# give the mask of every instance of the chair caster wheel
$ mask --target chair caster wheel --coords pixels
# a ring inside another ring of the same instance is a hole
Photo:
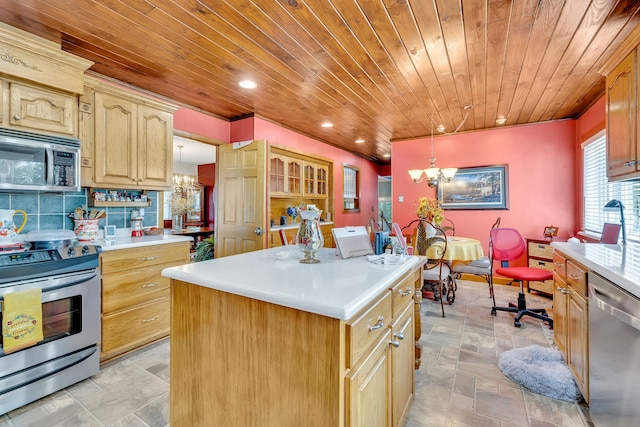
[[[542,315],[548,317],[548,315],[546,311],[542,311],[541,314]]]
[[[491,314],[492,316],[496,316],[497,312],[496,310],[492,308],[491,310]]]
[[[522,327],[521,326],[521,322],[517,321],[514,321],[514,326],[518,328]]]

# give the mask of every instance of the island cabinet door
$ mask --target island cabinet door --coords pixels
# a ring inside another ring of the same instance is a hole
[[[414,394],[414,351],[413,338],[414,334],[413,321],[413,304],[407,304],[404,311],[397,319],[392,326],[391,356],[392,390],[392,426],[404,425]]]
[[[389,397],[391,393],[391,373],[390,342],[391,332],[389,328],[374,346],[372,351],[359,362],[349,373],[346,378],[346,394],[347,398],[346,413],[346,427],[386,427],[391,426],[391,410]]]

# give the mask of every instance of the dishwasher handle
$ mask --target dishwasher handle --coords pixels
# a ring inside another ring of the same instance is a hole
[[[590,309],[594,309],[593,305],[602,310],[635,329],[640,331],[640,319],[634,315],[640,311],[640,300],[633,296],[608,283],[596,284],[590,281],[588,285],[589,301]],[[628,312],[633,311],[633,313]]]

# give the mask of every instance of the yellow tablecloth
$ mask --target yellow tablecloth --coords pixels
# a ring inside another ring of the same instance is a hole
[[[483,249],[479,240],[470,238],[454,236],[449,236],[447,239],[447,249],[444,255],[444,259],[450,261],[458,260],[463,261],[471,261],[483,257]],[[435,257],[433,247],[427,251],[427,257]]]

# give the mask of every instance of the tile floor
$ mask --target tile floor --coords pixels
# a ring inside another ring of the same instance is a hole
[[[421,369],[416,372],[416,395],[405,427],[522,426],[540,427],[589,425],[588,412],[583,406],[550,399],[527,391],[506,378],[497,367],[498,355],[509,349],[533,344],[548,345],[553,334],[536,319],[525,318],[523,327],[518,329],[513,326],[513,314],[499,313],[495,318],[490,315],[490,301],[487,284],[461,280],[453,306],[445,305],[446,318],[442,318],[439,304],[425,299],[422,304],[422,339],[424,350]],[[168,383],[169,379],[169,344],[166,340],[158,344],[103,366],[100,373],[91,378],[23,407],[0,416],[0,427],[47,426],[120,426],[132,427],[167,426],[169,417]],[[517,287],[496,286],[498,306],[515,299]],[[531,294],[526,296],[532,305],[550,307],[551,300]]]

